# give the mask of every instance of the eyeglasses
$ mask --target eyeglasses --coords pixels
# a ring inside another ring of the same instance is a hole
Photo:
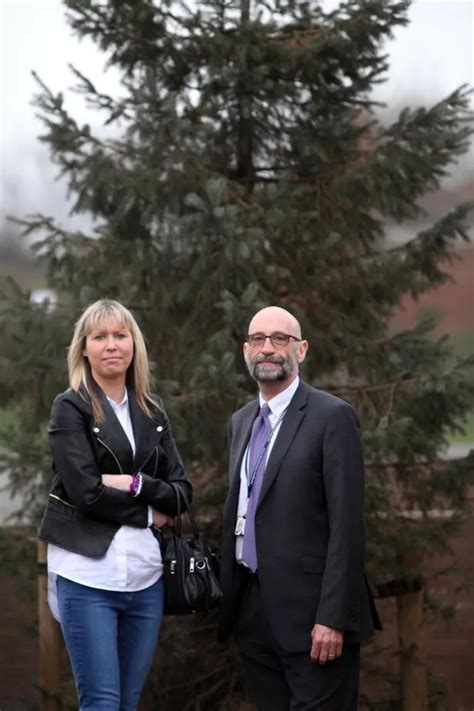
[[[247,341],[252,348],[262,348],[264,345],[268,337],[275,348],[280,348],[288,346],[290,339],[297,341],[303,340],[291,335],[279,332],[276,332],[269,335],[261,333],[249,334],[247,337]]]

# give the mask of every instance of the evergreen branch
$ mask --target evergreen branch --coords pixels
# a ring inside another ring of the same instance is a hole
[[[441,456],[435,459],[424,457],[415,459],[417,460],[404,461],[399,459],[390,461],[372,460],[367,456],[365,460],[365,469],[375,469],[373,470],[384,469],[413,470],[414,468],[419,467],[424,469],[428,468],[433,469],[437,467],[446,460]],[[452,463],[464,462],[469,458],[469,454],[448,460]]]
[[[341,394],[359,392],[366,394],[370,392],[377,392],[391,389],[400,385],[418,384],[426,382],[430,380],[430,378],[421,374],[420,376],[402,376],[396,380],[392,380],[377,384],[366,384],[341,386],[336,384],[324,384],[320,387],[330,392]]]
[[[89,0],[65,0],[65,5],[72,11],[76,13],[77,17],[71,14],[66,15],[72,27],[83,35],[87,36],[89,34],[96,38],[99,31],[99,27],[102,27],[103,34],[102,45],[105,50],[112,42],[112,37],[116,43],[117,46],[125,40],[130,40],[137,43],[143,43],[154,47],[154,40],[134,33],[118,22],[118,16],[114,17],[114,9],[108,14],[109,9],[106,5],[94,4]],[[122,10],[125,14],[126,9]]]
[[[100,92],[95,88],[94,84],[73,65],[69,62],[68,66],[70,70],[81,83],[73,89],[78,93],[86,95],[87,101],[91,107],[109,111],[110,115],[106,122],[106,125],[120,117],[124,117],[131,121],[132,115],[126,113],[127,106],[131,106],[130,102],[125,100],[117,101],[109,95]]]
[[[69,231],[59,226],[52,217],[48,217],[41,214],[35,214],[26,219],[21,219],[10,216],[9,221],[23,228],[20,234],[22,238],[39,233],[40,234],[46,234],[47,238],[35,240],[31,248],[34,253],[39,257],[45,259],[49,259],[56,250],[65,248],[66,244],[76,247],[86,245],[92,247],[98,247],[97,241],[80,231]],[[55,306],[60,307],[61,303],[56,303]]]
[[[419,375],[412,375],[406,372],[398,378],[375,384],[367,383],[360,383],[352,385],[346,385],[342,386],[336,383],[324,383],[319,386],[325,390],[342,395],[348,393],[360,393],[365,395],[388,390],[390,392],[389,405],[391,397],[393,400],[393,389],[402,386],[416,384],[424,384],[447,379],[452,375],[472,366],[474,363],[474,353],[459,360],[451,367],[436,374],[428,373],[424,372]],[[440,337],[441,344],[445,342],[445,337]],[[401,334],[398,334],[391,339],[399,338]],[[414,363],[412,367],[414,370]]]
[[[466,228],[468,226],[466,221],[472,211],[474,211],[474,201],[460,204],[450,211],[429,228],[419,232],[412,238],[398,245],[376,251],[367,251],[363,253],[354,254],[353,258],[362,260],[369,259],[376,259],[390,255],[408,252],[414,253],[413,248],[430,249],[433,245],[433,240],[436,240],[439,246],[444,243],[447,249],[450,243],[452,244],[459,236],[465,242],[472,241]]]
[[[42,113],[36,115],[49,129],[49,133],[40,137],[41,141],[50,143],[53,153],[60,163],[63,152],[74,152],[79,153],[87,143],[102,147],[102,141],[91,134],[89,125],[85,123],[81,129],[77,123],[64,108],[64,98],[61,91],[55,96],[34,70],[31,75],[44,92],[34,97],[34,104],[41,109]],[[48,114],[54,117],[49,119]]]
[[[422,109],[412,112],[405,110],[401,112],[399,120],[376,136],[369,133],[358,160],[347,164],[346,172],[341,176],[339,190],[357,192],[367,209],[376,209],[382,215],[387,215],[399,220],[416,216],[422,211],[416,201],[422,194],[439,189],[441,178],[447,174],[447,167],[468,147],[468,140],[473,130],[473,113],[469,111],[469,97],[472,92],[463,86],[429,110]]]

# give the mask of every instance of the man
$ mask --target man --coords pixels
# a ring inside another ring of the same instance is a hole
[[[358,420],[352,407],[338,398],[299,381],[298,372],[309,348],[297,320],[283,308],[269,307],[258,312],[251,321],[244,349],[245,362],[259,389],[259,399],[248,404],[233,415],[229,423],[231,488],[225,505],[221,568],[221,579],[224,596],[218,633],[221,640],[233,633],[243,662],[245,673],[259,711],[357,711],[360,642],[370,637],[380,625],[364,575],[363,460]]]

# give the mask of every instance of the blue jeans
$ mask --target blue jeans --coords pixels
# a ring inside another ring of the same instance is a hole
[[[85,586],[58,576],[57,581],[58,600],[62,631],[71,663],[79,699],[80,711],[133,711],[136,707],[153,659],[163,612],[164,591],[162,578],[147,589],[135,592],[123,592],[103,590]]]

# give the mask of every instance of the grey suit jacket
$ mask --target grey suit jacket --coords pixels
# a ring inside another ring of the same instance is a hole
[[[352,407],[341,399],[300,382],[280,428],[268,461],[256,512],[256,539],[260,588],[274,636],[283,649],[289,652],[308,651],[311,645],[311,631],[314,624],[318,623],[344,630],[345,642],[358,642],[370,637],[380,624],[364,574],[365,538],[363,515],[364,486],[363,457],[358,419]],[[240,594],[235,556],[235,526],[242,459],[258,409],[258,401],[253,401],[234,414],[229,423],[230,445],[230,489],[225,506],[221,558],[221,581],[224,597],[219,624],[219,638],[224,639],[231,634],[236,620]]]

